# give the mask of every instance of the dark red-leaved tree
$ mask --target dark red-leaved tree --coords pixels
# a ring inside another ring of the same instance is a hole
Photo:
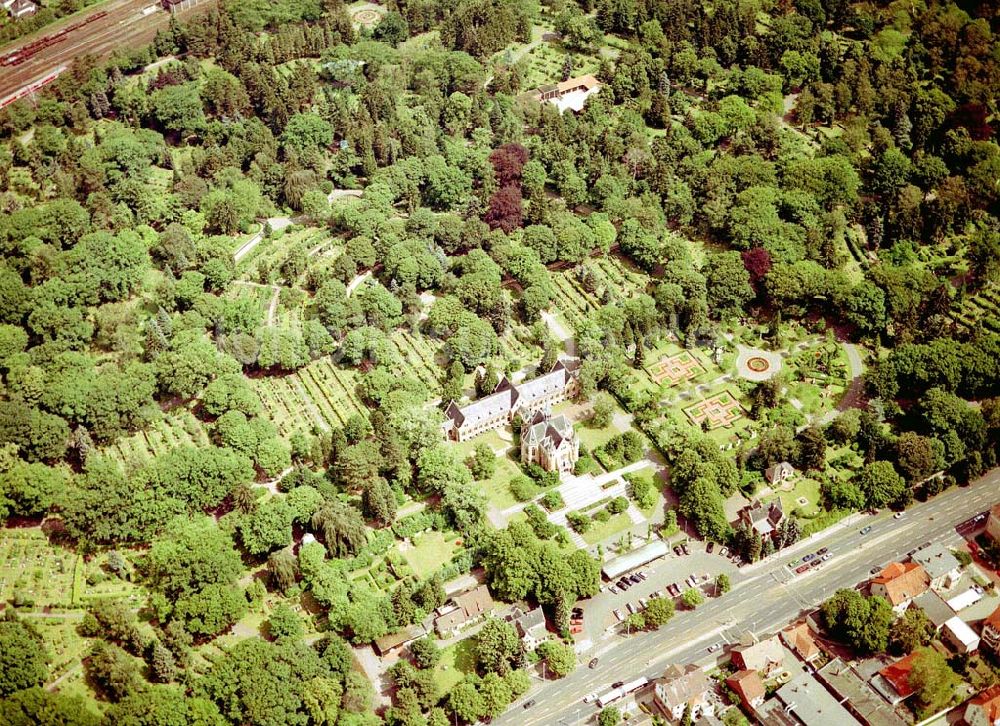
[[[528,151],[523,145],[516,143],[508,143],[497,148],[491,153],[489,159],[494,169],[496,179],[500,187],[515,185],[520,186],[522,171],[524,166],[528,159]]]
[[[763,248],[756,247],[742,252],[742,260],[745,268],[749,274],[751,283],[756,289],[771,268],[772,262],[769,252]]]
[[[514,229],[522,226],[523,222],[522,196],[519,188],[515,186],[503,186],[491,196],[484,219],[491,229],[501,229],[508,234]]]
[[[992,136],[993,130],[987,120],[989,113],[987,108],[981,104],[975,103],[968,103],[959,107],[951,114],[948,125],[952,128],[964,127],[968,131],[970,138],[977,141],[986,140]]]

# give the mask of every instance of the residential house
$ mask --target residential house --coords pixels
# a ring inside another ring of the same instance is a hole
[[[784,704],[786,712],[791,713],[806,726],[857,726],[858,722],[820,683],[807,673],[803,672],[781,687],[776,692],[777,699]]]
[[[654,703],[667,718],[680,719],[688,706],[693,718],[712,713],[712,706],[709,700],[712,684],[701,668],[691,664],[685,666],[673,665],[667,668],[662,679],[657,680],[654,686]]]
[[[726,679],[726,683],[740,698],[745,708],[752,712],[759,708],[766,699],[766,690],[758,673],[753,670],[741,670]]]
[[[552,416],[540,410],[535,412],[526,420],[521,432],[521,461],[525,464],[537,464],[546,471],[571,472],[579,457],[579,442],[572,424],[564,415]]]
[[[986,528],[986,532],[995,542],[1000,543],[1000,504],[996,504],[991,509],[987,521]]]
[[[1000,685],[993,685],[968,701],[964,711],[964,719],[968,726],[1000,726]]]
[[[939,543],[934,543],[928,547],[915,553],[911,559],[922,567],[930,579],[930,587],[936,589],[946,589],[952,587],[961,578],[961,564],[949,548]]]
[[[766,678],[776,673],[782,669],[784,652],[781,642],[776,635],[759,641],[751,635],[745,641],[731,649],[731,656],[732,662],[739,670],[755,670]]]
[[[807,622],[802,622],[783,630],[780,634],[782,640],[788,648],[794,652],[800,659],[806,662],[812,662],[819,656],[821,652],[818,644],[813,636],[813,633]]]
[[[1000,606],[989,616],[982,621],[981,642],[984,647],[996,654],[1000,654]]]
[[[38,5],[30,0],[3,0],[2,5],[9,13],[14,20],[18,20],[25,17],[29,17],[35,15],[38,11]]]
[[[884,699],[875,692],[861,675],[850,665],[839,658],[835,658],[817,671],[816,677],[853,716],[867,726],[906,726],[907,722],[900,718]]]
[[[415,624],[410,626],[378,638],[374,642],[374,648],[377,655],[384,656],[392,651],[402,647],[425,636],[427,632],[426,628],[419,624]]]
[[[912,562],[908,563],[898,563],[894,562],[885,567],[879,574],[871,580],[871,594],[883,597],[889,601],[897,615],[903,612],[914,598],[928,590],[929,580],[927,574],[920,565]]]
[[[480,585],[474,589],[453,598],[449,604],[437,610],[438,616],[434,621],[434,628],[441,637],[449,637],[456,634],[459,630],[483,618],[494,610],[495,605],[486,585]]]
[[[934,590],[929,590],[914,598],[909,608],[918,608],[922,611],[933,626],[935,631],[939,631],[949,619],[955,616],[955,612]]]
[[[513,624],[527,650],[533,650],[543,641],[547,638],[546,620],[541,606],[525,612],[516,611]]]
[[[941,634],[944,640],[950,644],[956,652],[963,654],[971,653],[975,651],[979,648],[980,638],[968,624],[956,615],[945,623],[942,629]]]
[[[908,698],[915,692],[910,683],[910,678],[916,653],[911,654],[881,669],[871,682],[872,687],[894,706]]]
[[[488,431],[507,425],[519,414],[527,415],[535,411],[547,409],[556,404],[575,396],[579,389],[578,361],[560,360],[555,364],[550,372],[516,385],[505,376],[500,380],[493,393],[463,407],[459,407],[455,401],[451,401],[445,410],[445,421],[441,427],[445,435],[454,441],[465,441]]]
[[[766,469],[765,476],[770,486],[775,487],[779,486],[792,477],[795,473],[795,469],[788,461],[783,461],[772,465]]]
[[[739,512],[740,520],[745,523],[762,537],[773,537],[784,518],[784,514],[781,500],[776,498],[766,506],[758,500],[756,500]]]
[[[595,76],[588,74],[583,76],[571,78],[559,83],[541,86],[532,94],[532,98],[540,102],[548,102],[556,106],[560,113],[568,109],[578,113],[583,109],[586,99],[599,91],[602,85]]]

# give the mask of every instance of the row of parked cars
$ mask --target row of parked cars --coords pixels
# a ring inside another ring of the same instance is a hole
[[[623,576],[615,583],[608,588],[613,594],[617,594],[621,591],[626,591],[632,586],[648,579],[648,572],[644,570],[632,574]]]
[[[806,554],[800,559],[789,562],[787,566],[793,569],[796,574],[802,574],[813,568],[819,567],[822,563],[827,561],[833,557],[833,553],[829,552],[828,547],[823,547],[815,552]]]
[[[621,609],[617,609],[612,612],[619,622],[623,620],[630,614],[638,612],[646,607],[650,599],[654,599],[664,596],[675,598],[679,597],[683,591],[679,583],[671,583],[665,587],[663,591],[653,591],[648,598],[644,597],[639,598],[637,605],[630,602],[626,604],[624,609],[627,614]],[[688,588],[698,587],[710,581],[711,577],[707,572],[702,574],[693,574],[684,581],[684,585]],[[647,579],[648,573],[640,572],[635,574],[640,580]],[[609,588],[614,591],[614,587]]]

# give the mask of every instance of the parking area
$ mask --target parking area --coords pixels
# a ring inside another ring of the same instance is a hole
[[[726,573],[734,584],[738,578],[739,568],[731,558],[722,555],[720,548],[715,547],[711,553],[707,552],[705,543],[693,541],[686,544],[689,554],[678,554],[673,551],[668,555],[635,570],[632,574],[643,572],[644,579],[636,577],[637,582],[629,582],[624,590],[618,584],[605,582],[600,593],[577,604],[584,612],[583,631],[577,637],[581,640],[585,638],[595,641],[619,622],[613,611],[618,610],[625,618],[629,613],[629,605],[640,609],[642,600],[648,601],[653,596],[674,596],[666,589],[675,583],[678,587],[678,595],[690,586],[687,582],[693,576],[699,579],[695,586],[701,587],[707,596],[714,595],[713,584],[717,575]]]

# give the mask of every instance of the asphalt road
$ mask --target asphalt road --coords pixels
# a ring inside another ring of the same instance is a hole
[[[913,505],[902,519],[894,520],[888,510],[875,517],[855,517],[846,526],[836,526],[770,560],[745,568],[726,595],[708,600],[694,612],[679,612],[666,626],[657,631],[642,633],[627,639],[612,634],[583,656],[583,661],[598,655],[600,664],[593,670],[583,666],[559,681],[537,682],[530,692],[492,723],[499,724],[565,726],[593,720],[598,710],[595,705],[581,703],[585,694],[607,692],[612,681],[659,677],[670,663],[707,662],[713,657],[706,650],[711,644],[733,642],[745,629],[760,634],[771,633],[818,605],[839,588],[855,586],[868,578],[870,569],[904,557],[908,551],[928,542],[959,543],[961,537],[956,527],[1000,500],[1000,469],[994,470],[970,487],[952,488],[928,502]],[[785,565],[825,545],[835,557],[805,575],[796,575]],[[873,529],[865,536],[860,535],[860,529],[869,524]],[[533,707],[523,710],[523,702],[535,700]]]
[[[94,7],[92,12],[79,13],[69,19],[55,23],[3,47],[3,54],[11,52],[38,38],[52,34],[62,28],[79,22],[101,11],[107,11],[106,16],[72,32],[60,42],[41,50],[20,65],[0,68],[0,99],[41,78],[62,65],[69,67],[75,58],[86,55],[102,58],[110,56],[113,51],[128,47],[137,47],[152,40],[157,30],[168,27],[170,14],[160,8],[144,16],[141,11],[156,4],[156,0],[113,0]],[[178,10],[179,17],[186,17],[193,12],[207,9],[215,5],[215,0],[200,0],[195,6]]]

